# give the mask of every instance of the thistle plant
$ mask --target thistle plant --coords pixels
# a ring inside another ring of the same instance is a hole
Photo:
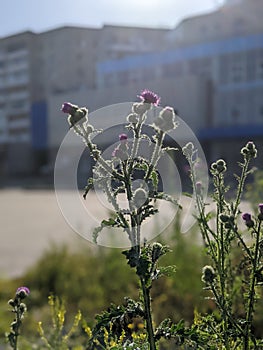
[[[218,333],[217,345],[225,349],[258,349],[262,347],[262,340],[257,339],[253,332],[253,318],[256,311],[256,305],[263,279],[263,257],[262,252],[263,234],[262,230],[263,206],[259,204],[259,213],[254,216],[248,212],[244,213],[240,212],[240,205],[246,179],[252,171],[251,164],[257,155],[257,150],[253,142],[248,142],[241,150],[242,160],[239,164],[242,173],[236,177],[237,183],[234,199],[229,195],[229,187],[225,182],[225,176],[227,172],[227,164],[222,158],[212,164],[210,169],[214,186],[213,199],[215,206],[215,215],[211,212],[207,212],[207,206],[202,197],[202,192],[196,178],[195,167],[196,151],[190,142],[183,148],[183,152],[189,163],[191,170],[191,177],[197,210],[197,217],[206,251],[210,258],[212,264],[204,266],[202,273],[202,280],[205,284],[205,289],[209,290],[220,314],[219,320],[214,316],[213,321],[209,321],[206,328],[210,328],[212,333]]]
[[[10,327],[10,331],[6,336],[9,343],[12,349],[17,350],[18,348],[18,339],[20,334],[20,330],[22,323],[22,321],[26,313],[27,309],[26,305],[23,301],[30,293],[30,292],[29,288],[23,286],[18,288],[15,295],[15,298],[8,301],[8,303],[12,308],[12,312],[14,313],[15,317]]]
[[[148,244],[142,235],[142,223],[157,213],[158,209],[156,205],[157,200],[167,200],[178,206],[177,200],[159,190],[158,162],[165,151],[164,144],[165,135],[178,126],[174,109],[168,106],[161,109],[151,126],[152,140],[143,130],[149,111],[157,107],[160,101],[159,96],[148,90],[143,90],[139,97],[141,101],[133,104],[131,112],[127,117],[126,129],[133,135],[130,141],[126,133],[119,134],[119,143],[112,153],[112,159],[105,159],[100,148],[94,141],[94,136],[101,132],[90,123],[88,116],[88,110],[67,102],[63,104],[62,111],[68,114],[68,121],[70,126],[83,140],[96,164],[93,168],[93,177],[88,179],[88,183],[83,197],[86,198],[90,189],[97,188],[104,192],[114,211],[114,215],[102,221],[100,226],[94,230],[94,241],[105,227],[116,227],[121,229],[128,237],[130,244],[130,249],[123,252],[130,267],[135,269],[140,281],[143,313],[146,324],[147,339],[151,350],[156,350],[156,338],[153,327],[150,292],[152,286],[152,282],[161,276],[172,271],[173,267],[162,268],[158,266],[158,261],[161,256],[167,253],[169,248],[158,243]],[[140,152],[143,140],[147,140],[149,144],[153,142],[154,146],[149,158],[144,157]],[[119,194],[126,194],[127,206],[122,209],[119,203]],[[139,186],[135,186],[136,175],[139,171],[142,175]]]

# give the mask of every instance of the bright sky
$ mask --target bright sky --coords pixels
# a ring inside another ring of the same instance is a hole
[[[88,26],[99,27],[105,24],[167,27],[172,28],[176,26],[183,18],[211,11],[217,8],[225,0],[200,0],[196,1],[190,0],[72,0],[46,0],[42,1],[34,0],[2,0],[0,28],[0,37],[5,36],[26,30],[30,30],[38,32],[43,31],[64,25]]]

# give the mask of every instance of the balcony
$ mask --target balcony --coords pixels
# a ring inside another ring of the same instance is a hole
[[[27,57],[29,53],[27,49],[18,49],[20,50],[11,51],[13,52],[8,52],[6,55],[6,59],[10,60],[24,57]]]

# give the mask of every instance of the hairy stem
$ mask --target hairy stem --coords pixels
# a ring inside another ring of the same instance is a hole
[[[255,299],[256,275],[257,269],[258,268],[259,252],[260,233],[261,225],[261,221],[260,221],[256,230],[255,229],[256,239],[254,250],[254,257],[252,261],[252,269],[250,277],[249,293],[248,298],[248,302],[246,318],[246,323],[244,345],[244,350],[248,350],[249,348],[249,341],[251,329],[253,318]]]
[[[156,350],[156,346],[155,342],[153,326],[152,322],[151,309],[151,308],[150,287],[147,287],[146,285],[145,278],[141,277],[140,278],[143,295],[144,307],[146,322],[146,326],[148,337],[148,341],[150,346],[150,350]]]

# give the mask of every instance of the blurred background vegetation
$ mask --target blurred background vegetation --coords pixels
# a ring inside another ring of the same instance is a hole
[[[28,311],[22,332],[28,339],[38,339],[37,323],[41,320],[44,326],[50,324],[50,312],[48,302],[48,296],[52,295],[57,296],[65,301],[66,311],[66,324],[71,324],[77,311],[81,310],[84,319],[90,327],[94,324],[96,315],[109,307],[111,303],[120,305],[124,303],[124,297],[128,296],[138,300],[138,282],[134,271],[127,265],[126,260],[120,249],[106,248],[86,243],[76,250],[67,245],[52,245],[33,266],[26,271],[20,278],[0,279],[0,340],[4,343],[5,334],[9,329],[12,318],[7,302],[14,294],[17,288],[22,285],[30,288],[31,292],[30,296],[27,300]],[[165,238],[165,243],[169,244],[171,252],[162,258],[161,265],[176,265],[176,273],[170,277],[163,277],[154,283],[152,291],[154,322],[158,325],[163,319],[168,317],[178,323],[182,318],[189,326],[193,321],[195,311],[204,314],[214,309],[214,304],[212,300],[206,298],[207,292],[203,290],[203,285],[201,281],[202,267],[209,262],[201,243],[201,239],[197,225],[192,228],[187,234],[180,234],[180,213],[164,235],[160,237],[159,241]],[[248,185],[246,197],[252,205],[259,205],[262,186],[263,172],[255,172],[253,181]],[[262,291],[259,290],[258,308],[255,320],[255,331],[258,336],[263,336],[263,304]]]

